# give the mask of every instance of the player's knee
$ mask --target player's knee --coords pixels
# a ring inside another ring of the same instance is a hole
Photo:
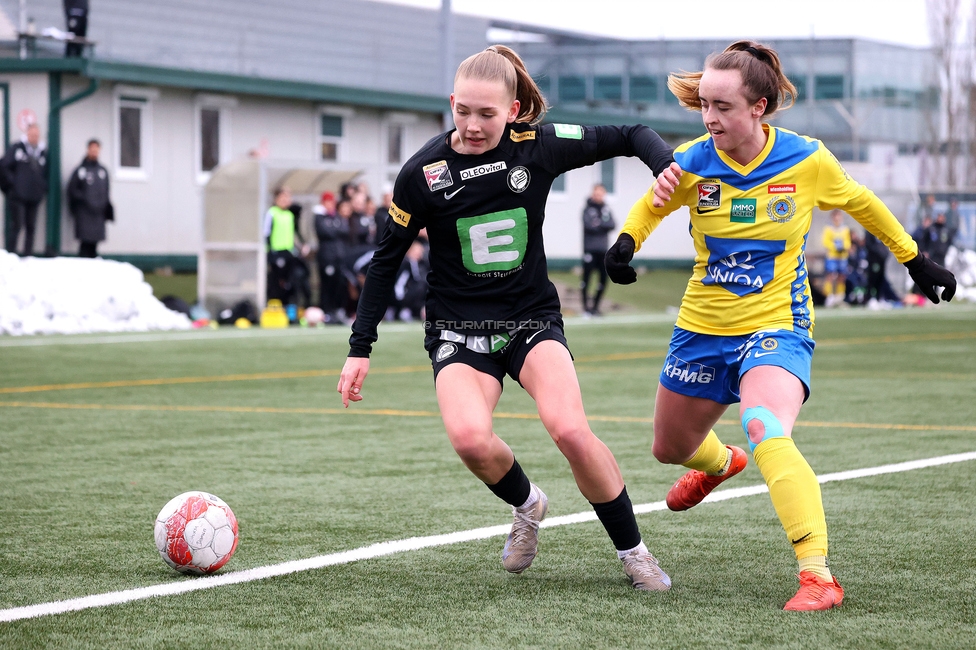
[[[479,427],[467,425],[454,428],[449,433],[449,437],[454,450],[465,463],[479,465],[491,458],[491,431],[485,432]]]
[[[594,441],[595,437],[588,427],[568,422],[558,422],[549,427],[549,433],[559,449],[570,461],[587,456],[590,448]]]
[[[761,442],[773,438],[785,437],[785,432],[781,423],[771,411],[762,406],[746,408],[742,413],[741,424],[743,429],[746,434],[750,448],[754,452],[756,448]]]

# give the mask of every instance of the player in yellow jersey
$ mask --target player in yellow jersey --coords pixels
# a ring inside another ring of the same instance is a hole
[[[825,227],[822,234],[822,243],[825,249],[825,277],[823,291],[826,297],[826,307],[836,306],[844,301],[846,280],[845,273],[848,257],[852,245],[850,228],[843,223],[843,211],[836,209],[830,213],[831,224]]]
[[[730,404],[740,402],[739,415],[755,461],[769,488],[771,500],[799,562],[800,589],[784,608],[788,610],[823,610],[842,604],[843,590],[827,568],[827,529],[817,477],[791,439],[793,425],[810,391],[810,367],[813,348],[813,310],[804,253],[813,209],[843,209],[888,246],[931,300],[939,302],[936,287],[944,287],[942,299],[950,300],[956,288],[953,274],[918,254],[915,243],[881,201],[869,190],[852,179],[821,142],[764,123],[781,107],[791,105],[797,92],[783,73],[776,51],[757,43],[742,40],[706,60],[704,72],[672,74],[667,85],[685,107],[701,111],[708,134],[678,147],[673,156],[684,172],[673,189],[671,179],[659,178],[654,189],[675,190],[670,201],[660,208],[652,206],[653,192],[637,201],[605,261],[612,281],[627,284],[637,279],[629,264],[635,252],[665,216],[682,205],[689,206],[697,262],[685,293],[657,392],[654,413],[653,455],[662,463],[681,464],[691,469],[669,490],[666,503],[674,511],[697,505],[716,485],[744,469],[748,459],[744,450],[722,444],[711,429]]]

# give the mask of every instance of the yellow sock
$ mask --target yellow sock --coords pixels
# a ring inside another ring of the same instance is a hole
[[[832,575],[829,570],[826,556],[810,556],[799,559],[799,571],[808,571],[816,575],[822,579],[828,582],[832,580]]]
[[[799,560],[821,556],[826,559],[828,549],[826,521],[823,508],[820,488],[815,474],[796,447],[792,439],[787,437],[777,437],[763,441],[754,449],[754,459],[768,486],[772,503]],[[825,560],[823,570],[827,571]]]
[[[833,295],[834,291],[834,283],[829,280],[824,280],[823,285],[823,292],[825,296]]]
[[[716,475],[726,468],[729,458],[729,450],[718,438],[714,431],[710,430],[705,439],[699,447],[693,457],[683,464],[687,468],[699,470],[707,474]]]

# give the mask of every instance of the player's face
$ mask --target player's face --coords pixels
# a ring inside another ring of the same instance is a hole
[[[453,116],[457,131],[452,137],[452,147],[461,154],[477,155],[495,148],[498,144],[508,123],[515,122],[521,103],[512,97],[502,82],[460,78],[455,82],[455,91],[450,98]]]
[[[765,137],[762,130],[761,117],[767,100],[761,99],[757,102],[751,102],[747,96],[740,72],[736,70],[725,70],[705,69],[700,81],[699,92],[702,110],[703,122],[717,148],[731,155],[747,146],[761,140],[765,145]]]

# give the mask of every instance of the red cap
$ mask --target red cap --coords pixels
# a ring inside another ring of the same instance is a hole
[[[334,201],[335,197],[334,193],[330,191],[322,192],[321,199],[322,204],[327,201]]]

